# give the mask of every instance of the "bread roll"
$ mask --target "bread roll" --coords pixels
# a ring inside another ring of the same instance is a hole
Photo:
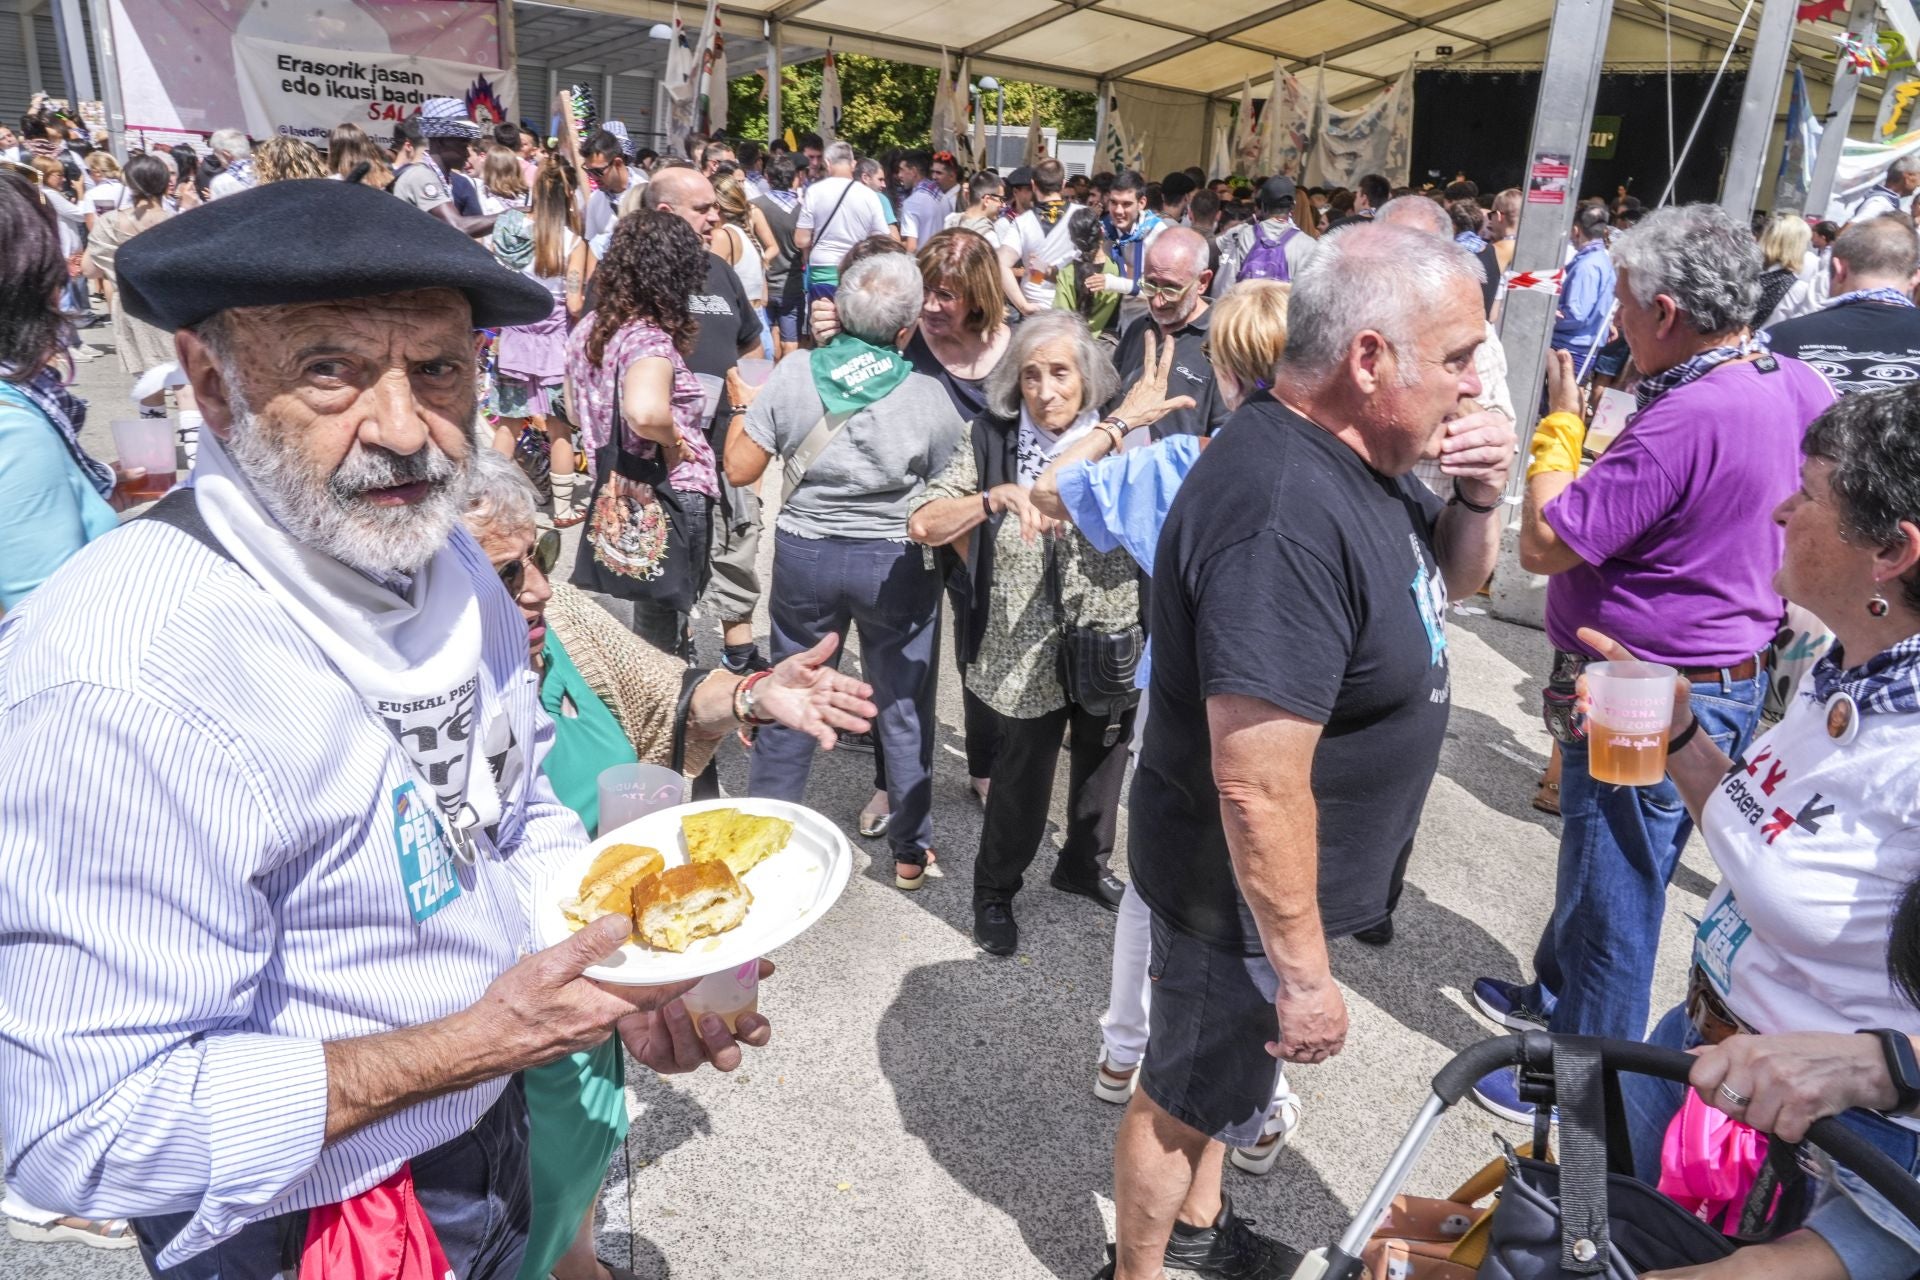
[[[630,903],[635,936],[652,946],[677,953],[685,951],[690,942],[735,928],[744,920],[752,897],[723,860],[675,866],[642,879],[631,888]]]
[[[623,908],[635,883],[660,871],[665,862],[657,850],[631,844],[614,844],[598,855],[583,878],[576,898],[561,905],[570,925],[577,929],[604,915]]]

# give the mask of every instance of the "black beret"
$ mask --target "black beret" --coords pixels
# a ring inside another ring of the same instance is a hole
[[[458,289],[469,299],[474,327],[525,325],[547,318],[553,310],[553,296],[544,286],[499,264],[485,247],[451,225],[384,191],[340,180],[306,179],[269,183],[214,200],[158,224],[127,241],[115,262],[122,303],[130,315],[170,331],[195,325],[229,308],[342,300],[436,288]]]

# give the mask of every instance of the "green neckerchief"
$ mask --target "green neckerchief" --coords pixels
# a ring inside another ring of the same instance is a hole
[[[876,346],[843,331],[825,346],[814,349],[810,356],[814,384],[827,414],[850,414],[878,401],[894,390],[912,371],[911,365],[894,350]]]

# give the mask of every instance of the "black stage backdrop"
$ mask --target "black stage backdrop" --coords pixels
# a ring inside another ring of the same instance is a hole
[[[1524,185],[1528,143],[1540,81],[1539,71],[1446,69],[1416,71],[1411,168],[1415,185],[1431,181],[1445,183],[1462,171],[1486,193]],[[1603,73],[1594,114],[1622,119],[1613,159],[1587,159],[1579,195],[1613,197],[1620,184],[1650,207],[1659,197],[1669,176],[1665,70]],[[1735,127],[1743,72],[1730,68],[1709,109],[1675,192],[1675,203],[1715,200]],[[1673,77],[1674,150],[1677,155],[1713,78],[1710,72],[1676,72]],[[1771,174],[1761,184],[1771,192]]]

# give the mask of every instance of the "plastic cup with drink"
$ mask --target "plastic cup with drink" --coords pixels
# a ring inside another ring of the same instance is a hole
[[[774,362],[763,357],[743,357],[737,361],[736,370],[741,382],[747,386],[756,388],[765,385],[772,375]]]
[[[122,498],[132,502],[150,501],[163,496],[173,488],[176,479],[174,434],[171,423],[165,418],[112,421],[111,430],[118,456],[118,468],[128,476],[120,481],[118,488]]]
[[[683,803],[684,778],[673,769],[658,765],[633,763],[612,766],[602,771],[598,778],[599,813],[598,832],[605,833],[657,811]]]
[[[683,1003],[691,1016],[697,1033],[703,1018],[709,1013],[719,1016],[730,1033],[737,1033],[737,1020],[744,1014],[757,1012],[760,961],[757,957],[725,971],[703,978],[689,991],[682,996]]]
[[[1635,660],[1589,663],[1584,672],[1589,703],[1588,718],[1589,773],[1595,781],[1620,786],[1654,786],[1665,779],[1669,737],[1678,673],[1672,666]]]

